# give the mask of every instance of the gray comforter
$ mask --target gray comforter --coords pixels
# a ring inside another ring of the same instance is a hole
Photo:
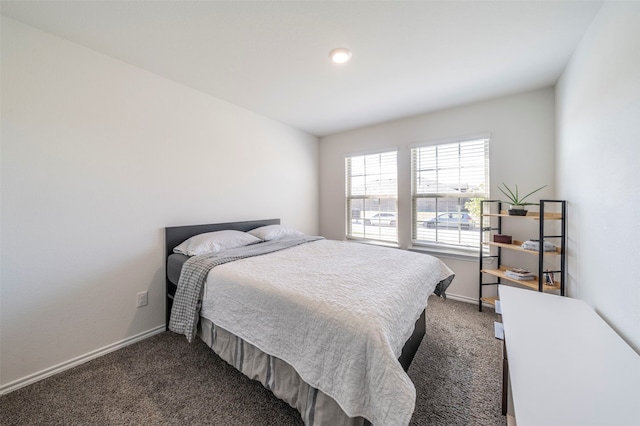
[[[209,272],[216,266],[244,258],[263,255],[323,238],[316,236],[299,237],[278,239],[225,251],[220,253],[191,257],[184,263],[174,298],[169,327],[171,331],[185,335],[190,343],[195,337],[202,298],[204,283]]]

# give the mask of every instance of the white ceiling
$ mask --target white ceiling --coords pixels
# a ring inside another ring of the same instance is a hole
[[[554,85],[585,31],[602,5],[602,1],[351,1],[175,1],[1,1],[2,14],[297,128],[319,136],[490,98]],[[335,47],[348,47],[354,53],[348,64],[336,65],[329,61],[328,52]]]

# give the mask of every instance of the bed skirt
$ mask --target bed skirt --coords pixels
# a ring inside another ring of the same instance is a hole
[[[292,366],[280,359],[267,354],[233,334],[217,326],[204,317],[200,317],[198,328],[198,336],[221,358],[251,379],[258,381],[280,399],[299,411],[306,426],[330,425],[334,426],[363,426],[371,424],[362,417],[351,418],[345,413],[334,399],[304,382]]]

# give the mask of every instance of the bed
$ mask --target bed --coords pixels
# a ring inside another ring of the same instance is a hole
[[[264,229],[281,228],[279,219],[262,220],[166,228],[167,329],[184,335],[191,341],[196,335],[224,360],[252,379],[258,380],[268,389],[299,411],[306,425],[408,425],[415,405],[415,388],[406,374],[425,333],[425,313],[428,296],[433,293],[443,296],[454,275],[441,261],[430,256],[400,250],[294,234],[233,248],[219,253],[194,256],[174,253],[174,249],[190,239],[215,231],[238,231],[264,237],[258,232]]]

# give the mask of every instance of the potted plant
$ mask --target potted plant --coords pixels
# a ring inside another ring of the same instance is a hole
[[[534,203],[526,202],[525,201],[529,196],[546,187],[548,185],[545,185],[521,197],[519,195],[518,187],[519,186],[515,185],[515,190],[511,190],[503,181],[502,185],[504,189],[498,185],[498,189],[508,198],[508,202],[511,204],[511,208],[507,211],[509,215],[526,216],[528,210],[525,210],[525,206],[530,205],[538,205],[538,203]]]

